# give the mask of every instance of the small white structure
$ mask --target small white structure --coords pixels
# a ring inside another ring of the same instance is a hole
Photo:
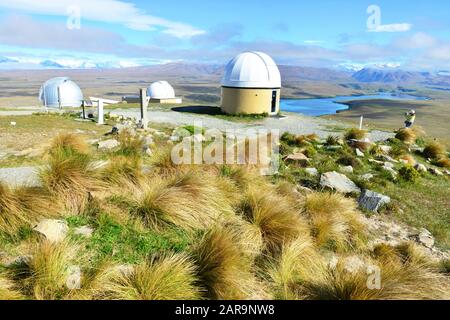
[[[81,90],[78,85],[67,77],[57,77],[51,79],[47,81],[41,86],[39,94],[39,99],[43,105],[47,108],[56,108],[73,107],[77,108],[81,106],[83,101],[83,94]]]
[[[175,92],[172,86],[166,81],[158,81],[153,83],[148,87],[147,91],[147,95],[150,103],[181,103],[183,99],[175,97]]]
[[[104,105],[107,104],[117,104],[120,102],[118,101],[112,100],[94,97],[90,97],[90,99],[93,104],[93,105],[97,105],[98,121],[96,122],[100,125],[103,125],[104,123]]]

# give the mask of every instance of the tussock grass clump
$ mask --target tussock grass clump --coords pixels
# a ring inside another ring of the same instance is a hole
[[[76,153],[81,154],[87,154],[90,152],[90,148],[84,139],[74,134],[70,133],[68,134],[60,134],[53,139],[49,152],[51,155],[55,153],[62,152],[66,154],[72,154]]]
[[[190,171],[186,173],[180,173],[167,178],[154,177],[146,184],[132,193],[130,204],[132,213],[142,218],[145,224],[150,227],[158,229],[165,226],[172,225],[176,225],[188,230],[204,229],[207,228],[220,219],[222,215],[233,215],[233,210],[231,204],[231,200],[227,199],[225,194],[221,192],[211,177],[204,173]]]
[[[77,214],[83,210],[87,203],[89,192],[101,189],[102,184],[100,183],[98,171],[92,165],[89,156],[82,154],[68,154],[60,150],[54,150],[48,162],[48,165],[40,171],[40,178],[43,184],[49,191],[52,195],[57,197],[62,200],[69,212]]]
[[[450,168],[450,159],[446,157],[443,157],[433,162],[435,165],[441,167],[446,168]]]
[[[36,245],[29,259],[11,267],[9,271],[19,284],[21,290],[26,295],[38,300],[56,300],[63,299],[69,294],[71,290],[68,285],[68,278],[70,274],[70,269],[74,264],[77,251],[77,247],[67,242],[63,242],[55,244],[44,240]]]
[[[446,155],[446,150],[444,146],[438,142],[434,141],[426,145],[423,152],[423,156],[426,158],[434,159],[438,159]]]
[[[325,282],[327,273],[326,263],[324,259],[308,237],[301,237],[288,244],[283,246],[281,253],[278,259],[272,260],[268,266],[268,273],[273,289],[275,299],[292,300],[304,299],[308,298],[308,293],[298,284],[305,284],[310,283],[321,284]]]
[[[267,252],[276,254],[284,244],[294,240],[301,234],[308,234],[309,230],[307,224],[302,218],[300,214],[300,210],[296,210],[297,204],[287,197],[276,193],[276,189],[268,186],[264,188],[250,188],[243,199],[240,210],[244,218],[248,221],[256,225],[261,231],[265,246]]]
[[[239,245],[239,238],[233,229],[225,227],[214,227],[203,236],[203,237],[192,249],[192,254],[198,267],[198,276],[200,280],[200,285],[206,289],[206,297],[215,300],[225,300],[248,299],[254,295],[257,287],[255,279],[251,272],[252,266],[252,260],[245,256],[242,249]]]
[[[360,140],[366,137],[367,133],[367,131],[358,129],[356,128],[351,128],[346,132],[344,137],[345,137],[346,140],[352,140],[352,139],[356,140]]]
[[[395,136],[395,138],[407,144],[412,144],[416,141],[417,137],[417,136],[414,130],[410,128],[403,128],[398,130]]]
[[[136,266],[128,272],[123,272],[119,275],[112,278],[110,282],[106,287],[105,294],[108,299],[133,300],[198,300],[202,298],[202,290],[197,286],[198,280],[196,273],[196,268],[190,259],[184,254],[171,254],[161,257],[152,257],[147,261]]]
[[[0,275],[0,301],[3,300],[20,300],[24,299],[24,296],[15,288],[15,284],[14,282],[3,275]]]
[[[361,166],[361,161],[351,154],[347,153],[344,154],[338,158],[337,163],[338,163],[344,166],[352,166],[353,168],[357,168]]]
[[[101,173],[104,181],[119,185],[126,183],[131,183],[136,185],[140,183],[143,179],[142,166],[142,160],[137,157],[128,157],[118,155],[120,156],[114,156],[110,158],[107,166],[103,169]]]
[[[360,215],[356,209],[356,205],[354,201],[336,193],[313,193],[306,196],[304,208],[305,213],[308,217],[312,228],[312,233],[316,243],[320,247],[339,251],[353,249],[363,246],[364,242],[364,225],[360,218]]]
[[[45,190],[38,188],[22,187],[12,191],[8,186],[0,183],[0,231],[11,236],[16,236],[22,227],[31,226],[44,216],[50,216],[54,205],[51,204],[49,197],[45,194]]]
[[[120,144],[119,148],[116,152],[116,154],[127,156],[135,156],[133,157],[139,156],[142,154],[144,146],[144,140],[138,136],[133,134],[127,130],[122,130],[118,136],[118,140]]]
[[[339,145],[341,142],[340,136],[330,135],[326,138],[325,145],[328,146],[332,146]]]
[[[400,156],[400,160],[406,161],[408,165],[413,166],[417,163],[413,156],[409,154],[405,154],[405,155]]]

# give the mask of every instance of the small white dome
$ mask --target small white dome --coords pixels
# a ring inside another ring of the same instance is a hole
[[[43,105],[50,108],[69,107],[81,107],[83,99],[83,94],[81,90],[77,84],[66,77],[57,77],[51,79],[47,81],[41,86],[39,94],[39,99]]]
[[[148,89],[147,90],[147,96],[151,98],[152,99],[171,99],[175,98],[175,92],[172,86],[166,81],[159,81],[152,83]]]
[[[222,86],[228,87],[247,88],[281,88],[281,78],[279,70],[273,59],[265,53],[251,51],[253,52],[245,52],[238,55],[227,64],[222,82]]]

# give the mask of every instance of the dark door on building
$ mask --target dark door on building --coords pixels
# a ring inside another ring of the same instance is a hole
[[[277,98],[277,92],[275,89],[272,93],[272,98],[271,109],[271,113],[275,113],[276,112]]]

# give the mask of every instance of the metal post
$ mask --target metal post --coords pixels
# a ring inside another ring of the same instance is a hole
[[[86,119],[85,110],[85,102],[83,99],[82,104],[82,115],[84,121]]]
[[[360,117],[360,122],[359,129],[362,130],[363,128],[363,116]]]
[[[103,125],[104,123],[104,109],[103,100],[99,99],[98,102],[98,123],[99,125]]]
[[[61,96],[60,87],[59,85],[57,89],[58,99],[59,109],[62,109]]]
[[[147,89],[145,88],[141,88],[140,91],[140,101],[141,121],[143,129],[147,129],[148,127],[148,117],[147,113],[148,107],[147,93]]]

